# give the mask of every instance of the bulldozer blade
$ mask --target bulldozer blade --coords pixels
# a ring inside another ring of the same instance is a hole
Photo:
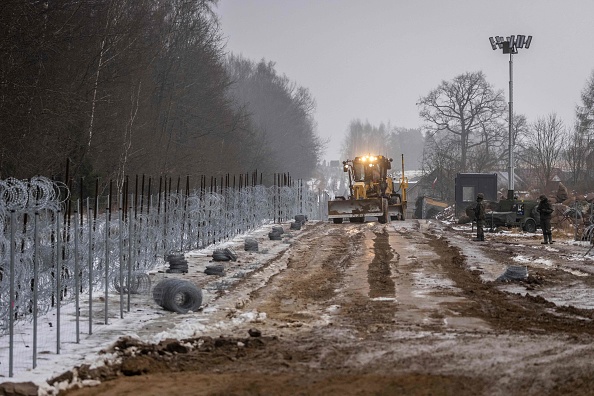
[[[328,218],[348,218],[353,217],[376,216],[380,216],[383,214],[382,207],[382,203],[381,199],[364,199],[360,200],[336,200],[328,202]]]

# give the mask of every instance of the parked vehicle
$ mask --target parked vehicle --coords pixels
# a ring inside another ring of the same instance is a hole
[[[540,215],[537,210],[538,202],[529,200],[511,200],[505,199],[498,202],[491,202],[487,203],[487,210],[485,222],[487,227],[491,228],[502,227],[519,227],[526,232],[535,233],[540,226]],[[467,210],[473,208],[474,204],[467,208],[466,212],[473,221],[474,219],[473,210]]]

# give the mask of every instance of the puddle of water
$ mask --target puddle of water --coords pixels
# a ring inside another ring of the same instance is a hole
[[[396,298],[390,297],[376,297],[369,300],[374,301],[390,301],[395,302],[397,301]]]
[[[439,275],[439,274],[427,272],[428,271],[419,271],[417,272],[412,272],[411,274],[413,278],[415,286],[423,290],[418,291],[423,294],[428,291],[432,291],[448,289],[454,289],[454,283],[449,279]]]
[[[459,329],[470,330],[482,330],[489,329],[489,325],[488,327],[483,320],[477,318],[469,317],[457,317],[449,316],[443,319],[444,323],[447,327]]]

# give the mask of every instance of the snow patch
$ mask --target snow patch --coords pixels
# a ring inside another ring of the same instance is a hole
[[[390,297],[378,297],[370,299],[372,301],[392,301],[396,302],[397,301],[396,298]]]

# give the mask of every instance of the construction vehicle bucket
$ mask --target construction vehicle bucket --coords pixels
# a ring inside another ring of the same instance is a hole
[[[328,202],[328,218],[345,218],[371,216],[380,216],[383,214],[382,207],[382,200],[379,198],[375,198],[371,199],[351,200],[334,200]]]

